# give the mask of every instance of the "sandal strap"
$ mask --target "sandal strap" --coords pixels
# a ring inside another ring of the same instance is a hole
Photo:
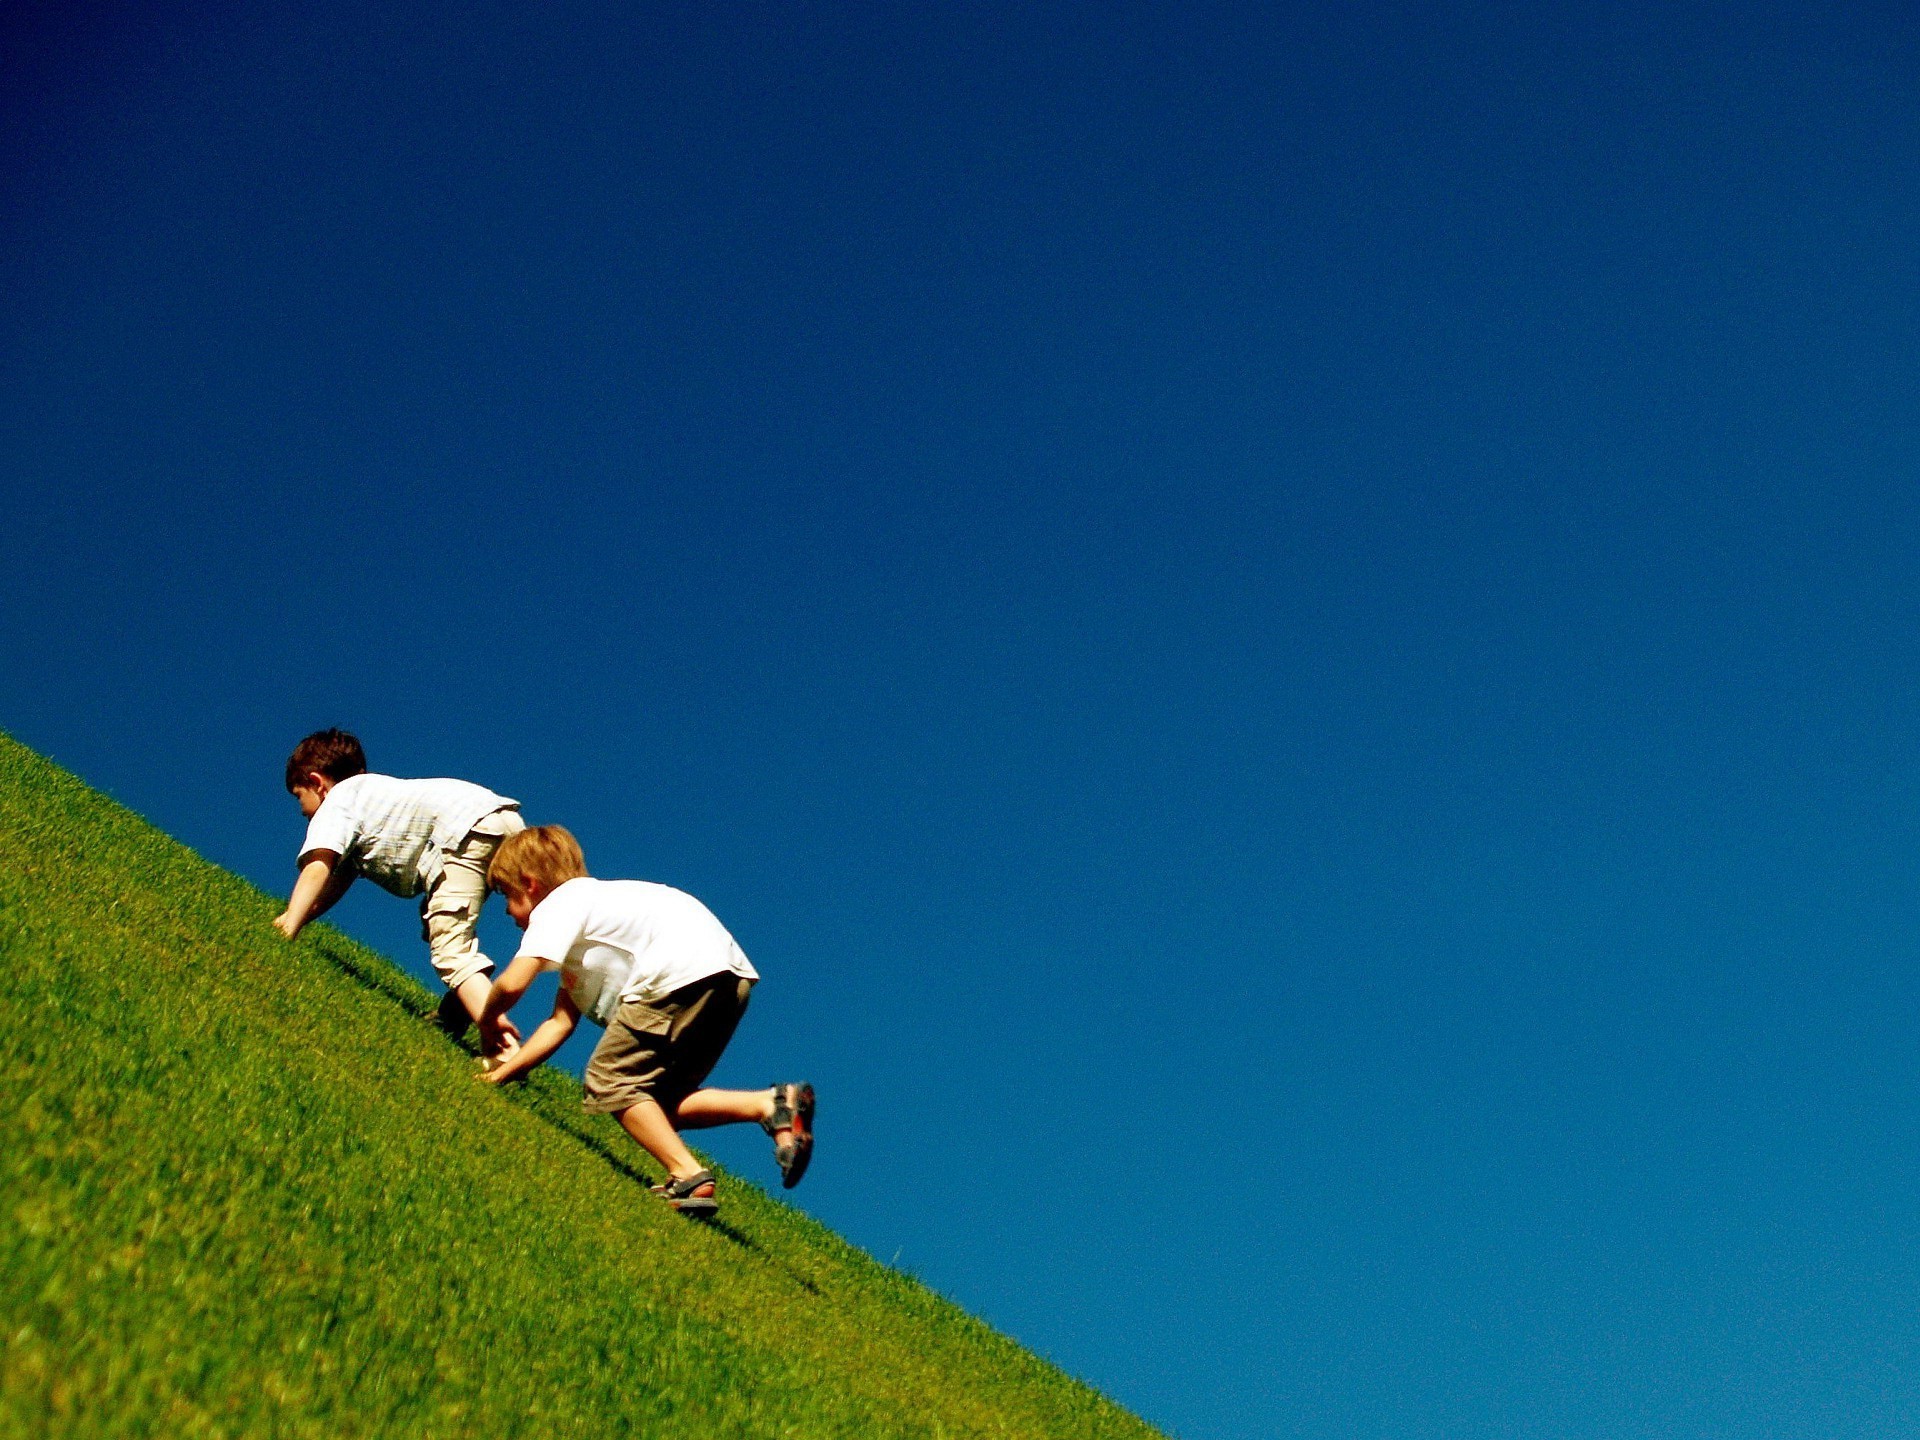
[[[664,1186],[654,1188],[671,1199],[685,1198],[690,1196],[702,1185],[715,1183],[715,1178],[711,1171],[703,1169],[692,1175],[679,1180],[670,1179]]]
[[[773,1107],[770,1115],[760,1122],[763,1131],[771,1138],[779,1129],[791,1129],[794,1116],[788,1097],[791,1085],[776,1082],[771,1088],[773,1096]]]

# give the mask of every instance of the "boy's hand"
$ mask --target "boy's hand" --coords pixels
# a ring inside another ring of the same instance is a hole
[[[507,1059],[519,1047],[521,1036],[519,1029],[506,1014],[497,1014],[490,1017],[484,1017],[480,1025],[482,1047],[492,1058]]]
[[[518,1046],[515,1050],[492,1057],[477,1057],[476,1064],[477,1078],[488,1084],[497,1086],[525,1077],[525,1070],[509,1063],[517,1052]]]
[[[577,1022],[578,1013],[563,991],[556,995],[555,1013],[535,1029],[523,1044],[510,1041],[493,1062],[481,1070],[479,1078],[496,1085],[523,1078],[553,1055],[572,1033]]]

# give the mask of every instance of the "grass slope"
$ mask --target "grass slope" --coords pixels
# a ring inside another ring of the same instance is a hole
[[[279,904],[16,743],[0,735],[0,1112],[12,1117],[1,1143],[0,1436],[894,1436],[1145,1437],[1157,1433],[1089,1389],[744,1181],[728,1179],[721,1227],[683,1221],[646,1194],[638,1153],[609,1121],[582,1117],[573,1079],[545,1071],[517,1092],[476,1085],[467,1058],[428,1024],[431,996],[388,962],[320,926],[289,947],[267,927]]]

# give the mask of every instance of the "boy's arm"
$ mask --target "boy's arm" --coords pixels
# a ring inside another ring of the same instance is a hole
[[[540,1064],[555,1052],[573,1032],[579,1017],[579,1011],[565,990],[561,989],[557,994],[553,1012],[516,1051],[484,1072],[484,1077],[489,1083],[500,1084],[523,1075]]]
[[[357,873],[352,867],[341,863],[336,858],[325,887],[307,917],[308,922],[317,919],[332,908],[353,884]]]
[[[477,1023],[484,1047],[490,1052],[504,1048],[504,1043],[509,1037],[517,1041],[520,1037],[506,1017],[547,963],[537,956],[518,955],[493,980]]]
[[[286,908],[272,923],[288,939],[294,938],[305,925],[329,909],[348,889],[355,877],[352,869],[341,866],[339,853],[328,850],[313,850],[302,857],[303,864]]]
[[[547,963],[537,956],[521,954],[514,957],[505,969],[493,979],[479,1022],[483,1028],[495,1025],[520,999]]]

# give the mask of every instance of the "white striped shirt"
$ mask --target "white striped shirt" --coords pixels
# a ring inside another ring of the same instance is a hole
[[[396,895],[408,898],[429,887],[441,873],[443,854],[457,846],[481,819],[502,809],[518,808],[518,802],[466,781],[450,779],[404,779],[365,773],[334,783],[311,820],[300,856],[322,849],[337,853],[354,871]]]

